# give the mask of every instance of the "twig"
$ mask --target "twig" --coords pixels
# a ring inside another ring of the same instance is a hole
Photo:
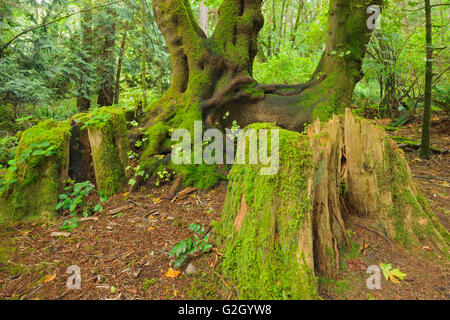
[[[233,291],[232,289],[226,282],[223,278],[222,276],[221,279],[222,282],[230,292],[230,294],[227,298],[227,300],[230,300],[233,295]]]
[[[43,285],[44,284],[40,284],[39,286],[34,289],[30,290],[31,291],[26,292],[20,296],[24,296],[20,299],[22,300],[25,300],[30,297],[40,289]]]
[[[443,181],[446,182],[450,182],[449,180],[442,178],[438,177],[434,177],[420,176],[414,175],[414,178],[426,179],[433,180]]]
[[[360,227],[364,229],[374,233],[378,235],[384,239],[390,244],[392,244],[391,240],[385,235],[379,231],[375,229],[367,227],[363,225],[356,223],[354,223],[355,225]]]

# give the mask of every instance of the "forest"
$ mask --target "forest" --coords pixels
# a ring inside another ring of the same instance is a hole
[[[0,300],[449,300],[450,264],[450,102],[449,3],[439,0],[0,0]]]

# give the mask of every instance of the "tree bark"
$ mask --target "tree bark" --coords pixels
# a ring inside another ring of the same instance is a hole
[[[295,45],[296,33],[300,24],[300,18],[304,4],[303,0],[299,0],[299,4],[297,9],[297,13],[294,26],[293,27],[291,30],[290,38],[291,44],[291,50],[293,49]]]
[[[142,40],[141,63],[141,82],[142,96],[143,100],[142,107],[144,110],[147,106],[147,97],[146,90],[147,86],[146,63],[147,56],[146,43],[146,13],[145,0],[141,0],[141,22],[142,26],[141,33]]]
[[[422,128],[422,132],[421,147],[419,153],[421,158],[429,159],[430,155],[430,138],[431,116],[431,109],[432,87],[432,61],[433,57],[432,38],[432,30],[431,11],[430,0],[425,0],[426,31],[426,66],[425,81],[424,104],[424,110]]]
[[[97,31],[99,36],[104,37],[101,49],[100,50],[100,59],[97,72],[100,82],[97,104],[100,106],[109,106],[113,105],[114,99],[114,78],[115,72],[114,68],[115,62],[114,52],[115,36],[115,28],[116,26],[113,17],[112,9],[106,8],[107,14],[102,15],[100,23],[101,23]]]
[[[92,61],[92,48],[93,44],[92,31],[92,11],[87,11],[82,14],[81,20],[82,38],[81,48],[82,60],[82,64],[80,67],[81,72],[80,79],[78,85],[77,108],[81,111],[85,111],[89,110],[90,106],[90,100],[92,93],[92,84],[90,80],[92,77],[90,68],[88,67]]]
[[[127,28],[125,25],[125,29],[122,38],[120,51],[116,70],[115,86],[114,95],[114,105],[117,105],[119,101],[120,91],[120,81],[122,65],[125,52],[126,45],[127,39]]]

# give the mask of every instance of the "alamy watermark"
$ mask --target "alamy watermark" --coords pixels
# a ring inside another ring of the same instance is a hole
[[[67,268],[66,273],[70,275],[68,279],[67,278],[66,287],[70,290],[77,289],[81,289],[81,272],[80,267],[76,265],[72,265]]]
[[[367,288],[371,290],[376,289],[381,289],[381,269],[376,265],[371,265],[366,269],[366,273],[367,273],[371,274],[367,280],[366,279],[366,284]]]
[[[380,22],[381,18],[380,13],[381,13],[381,9],[379,6],[375,5],[370,5],[369,7],[368,5],[366,12],[368,14],[372,14],[368,17],[367,22],[367,28],[370,30],[376,29],[380,29]]]
[[[189,131],[185,129],[177,129],[172,132],[171,140],[179,143],[173,145],[171,159],[174,164],[203,164],[260,164],[263,166],[260,170],[260,175],[274,175],[278,173],[279,167],[279,129],[225,129],[225,135],[218,129],[208,129],[203,133],[202,121],[194,121],[193,141]],[[248,153],[248,159],[245,158]]]

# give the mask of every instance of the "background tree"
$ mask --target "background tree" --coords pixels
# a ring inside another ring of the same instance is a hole
[[[431,110],[432,80],[433,76],[432,69],[433,50],[432,45],[432,32],[431,9],[430,0],[425,0],[425,9],[426,31],[426,67],[425,76],[424,111],[422,129],[422,135],[420,151],[419,153],[422,158],[429,159],[430,155],[430,138],[431,116]]]

